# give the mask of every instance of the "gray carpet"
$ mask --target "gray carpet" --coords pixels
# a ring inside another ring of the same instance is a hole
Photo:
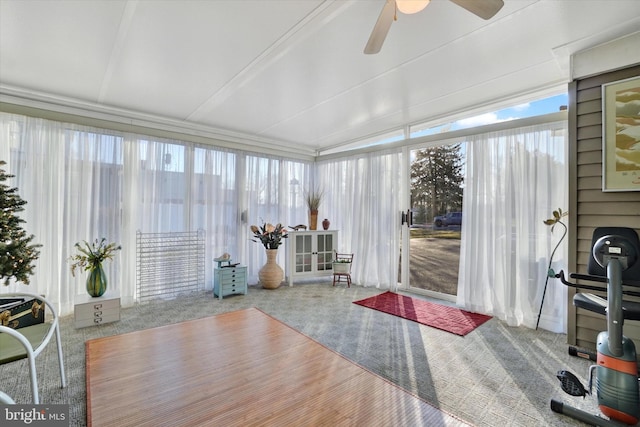
[[[332,286],[329,281],[282,287],[274,291],[249,286],[248,295],[229,296],[222,300],[212,298],[211,292],[187,295],[171,300],[158,300],[122,309],[121,322],[81,329],[74,329],[72,316],[63,317],[61,327],[68,382],[67,388],[60,389],[55,347],[53,342],[36,361],[42,403],[70,403],[71,426],[84,426],[86,422],[85,351],[84,342],[90,339],[148,328],[250,307],[257,307],[362,366],[412,392],[439,408],[477,426],[574,426],[583,424],[552,412],[549,408],[549,398],[554,397],[595,413],[597,408],[593,398],[574,398],[563,393],[555,376],[557,369],[570,369],[583,380],[590,362],[567,355],[566,336],[545,331],[509,327],[494,318],[463,338],[458,336],[357,305],[351,302],[381,293],[375,288]],[[31,398],[26,361],[19,361],[0,366],[0,389],[14,398],[17,403],[29,403]],[[216,354],[203,355],[203,363],[213,363]]]

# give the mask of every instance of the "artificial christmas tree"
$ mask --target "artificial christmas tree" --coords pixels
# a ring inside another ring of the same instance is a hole
[[[33,262],[38,259],[40,253],[38,249],[41,245],[31,243],[35,236],[28,236],[20,224],[26,222],[17,215],[27,202],[21,199],[17,192],[17,188],[12,188],[3,183],[14,176],[6,173],[3,167],[6,163],[0,159],[0,280],[4,280],[4,285],[9,285],[11,278],[28,285],[34,267]]]

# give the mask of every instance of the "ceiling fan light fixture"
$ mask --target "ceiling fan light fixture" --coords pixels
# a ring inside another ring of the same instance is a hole
[[[405,14],[413,14],[419,12],[425,8],[429,4],[430,0],[396,0],[397,9],[401,12]]]

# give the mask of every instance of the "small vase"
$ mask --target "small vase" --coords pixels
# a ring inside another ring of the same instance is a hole
[[[312,230],[317,230],[317,226],[318,212],[317,210],[310,210],[309,217],[309,229]]]
[[[266,289],[275,289],[280,286],[284,278],[284,271],[276,262],[276,258],[278,249],[266,249],[267,262],[259,271],[258,275],[260,284]]]
[[[101,264],[99,264],[92,269],[91,269],[86,281],[86,288],[89,295],[93,297],[99,297],[103,295],[106,291],[107,287],[107,278],[104,272]]]
[[[324,230],[328,230],[330,226],[330,222],[329,220],[325,218],[322,222],[322,225]]]

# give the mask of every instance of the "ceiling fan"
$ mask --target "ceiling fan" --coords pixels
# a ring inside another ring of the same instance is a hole
[[[393,21],[397,19],[396,14],[398,10],[403,13],[408,14],[416,13],[424,9],[431,0],[386,0],[386,1],[371,34],[364,51],[365,54],[375,54],[379,52]],[[487,20],[491,18],[501,9],[504,4],[503,0],[449,0],[483,19]]]

